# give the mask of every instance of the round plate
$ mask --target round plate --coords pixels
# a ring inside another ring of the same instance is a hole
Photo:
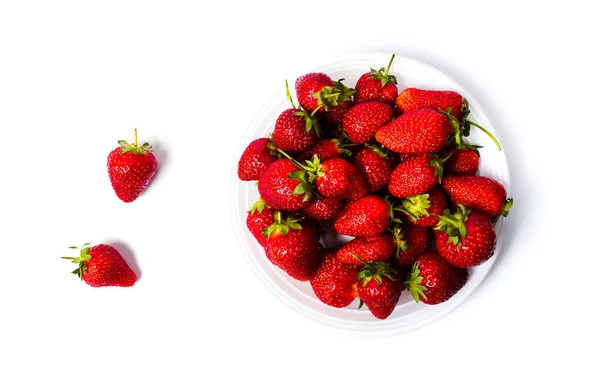
[[[280,299],[297,311],[317,321],[342,329],[382,335],[406,332],[426,325],[442,317],[455,308],[473,292],[489,272],[504,241],[507,228],[506,219],[502,217],[496,225],[497,239],[497,253],[485,263],[469,270],[469,281],[456,295],[444,303],[432,306],[414,302],[408,292],[404,291],[397,306],[391,315],[385,320],[376,319],[365,306],[358,311],[358,300],[343,309],[327,306],[316,298],[309,283],[296,281],[268,261],[263,250],[246,227],[247,212],[259,197],[256,182],[241,182],[234,170],[231,180],[231,208],[234,225],[242,252],[261,281]],[[476,100],[458,83],[437,69],[416,60],[396,55],[391,71],[397,78],[399,92],[409,87],[416,87],[425,89],[450,90],[458,92],[469,101],[471,111],[469,118],[485,127],[501,142],[492,125]],[[345,55],[311,71],[327,73],[334,80],[345,78],[344,84],[353,88],[360,76],[371,68],[379,69],[387,64],[391,55],[378,53],[358,53]],[[509,173],[504,153],[498,150],[485,134],[474,127],[466,141],[485,146],[480,151],[481,157],[479,174],[496,180],[503,184],[510,195]],[[269,135],[279,114],[290,107],[285,95],[285,91],[282,87],[265,105],[251,123],[240,145],[236,158],[240,158],[243,151],[252,140]],[[300,76],[290,79],[290,89],[293,89],[295,78]],[[295,101],[295,92],[291,91]]]

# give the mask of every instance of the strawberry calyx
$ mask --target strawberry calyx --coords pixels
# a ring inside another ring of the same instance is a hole
[[[134,129],[134,142],[135,143],[131,144],[124,140],[119,140],[118,143],[121,147],[121,154],[129,152],[135,155],[143,155],[147,153],[152,151],[152,146],[147,142],[143,143],[140,147],[138,144],[138,136],[137,129]]]
[[[318,99],[317,104],[317,108],[311,113],[314,114],[322,108],[326,111],[330,110],[332,107],[340,105],[346,101],[351,101],[352,97],[356,92],[355,89],[346,86],[341,82],[345,79],[341,79],[333,82],[333,86],[325,86],[319,91],[312,94],[312,96]]]
[[[252,206],[250,212],[253,216],[257,211],[260,215],[262,213],[265,207],[265,206],[269,208],[270,208],[262,198],[259,198]]]
[[[356,146],[355,145],[357,144],[348,142],[343,137],[339,138],[328,139],[336,145],[338,151],[340,156],[343,157],[348,157],[352,155],[352,152],[348,149],[345,148]]]
[[[422,285],[423,278],[420,274],[420,268],[416,261],[413,265],[411,272],[408,278],[404,283],[407,288],[410,292],[414,300],[418,303],[422,299],[427,299],[427,298],[424,292],[428,290],[426,286]]]
[[[282,218],[282,214],[279,210],[274,212],[274,222],[269,226],[263,229],[262,234],[270,238],[273,234],[278,235],[278,234],[287,235],[290,229],[302,230],[302,226],[298,223],[303,219],[294,217],[296,216],[291,215],[284,219]]]
[[[434,230],[439,230],[444,232],[449,235],[449,240],[459,248],[461,244],[461,240],[467,236],[467,231],[464,222],[468,219],[470,212],[463,204],[459,204],[457,208],[457,212],[452,215],[448,209],[444,210],[444,215],[437,216],[439,220],[437,225],[434,228]]]
[[[89,253],[91,249],[90,243],[84,243],[80,250],[80,255],[77,257],[61,257],[62,259],[66,259],[71,260],[71,262],[78,265],[78,268],[72,271],[72,274],[76,274],[81,280],[83,276],[83,273],[87,271],[86,261],[90,260],[92,256]],[[77,249],[80,247],[74,246],[70,246],[69,249]]]
[[[436,154],[431,154],[431,160],[428,165],[434,168],[434,174],[437,178],[439,183],[441,184],[442,179],[444,170],[443,165],[451,156],[453,153],[451,150],[445,157],[441,158]]]
[[[410,246],[406,243],[405,236],[405,231],[402,227],[398,226],[396,226],[389,230],[394,238],[394,239],[396,247],[396,257],[399,257],[401,252],[406,251],[410,249]]]
[[[398,225],[402,223],[401,219],[397,217],[395,217],[395,211],[402,211],[402,209],[398,207],[396,207],[392,200],[391,201],[389,196],[384,199],[388,206],[389,210],[389,212],[390,226],[394,226]]]
[[[374,152],[374,153],[384,158],[389,158],[391,155],[391,151],[388,149],[382,144],[376,144],[368,143],[363,146],[370,149]]]
[[[306,111],[301,108],[297,108],[290,93],[287,79],[285,80],[286,90],[286,97],[290,102],[293,108],[297,110],[294,115],[298,116],[305,121],[305,131],[309,131],[314,128],[316,134],[320,137],[322,133],[322,131],[314,112],[310,113]]]
[[[338,103],[341,104],[347,101],[352,101],[352,97],[356,94],[356,90],[348,87],[343,84],[342,81],[346,79],[342,78],[337,81],[333,81],[334,87],[340,91],[340,99]]]
[[[352,255],[364,265],[359,272],[357,276],[357,281],[360,283],[362,280],[362,287],[366,286],[373,278],[380,286],[382,282],[382,276],[386,277],[395,282],[395,278],[397,271],[392,268],[390,264],[386,262],[376,261],[372,261],[368,262],[354,254]]]
[[[393,53],[392,56],[385,70],[383,67],[377,70],[370,68],[370,75],[373,79],[381,81],[381,86],[383,87],[389,83],[396,85],[397,83],[396,77],[393,75],[389,75],[390,69],[395,56]]]
[[[507,217],[513,205],[513,198],[507,198],[505,201],[503,206],[499,214],[491,222],[495,225],[496,224],[500,217]]]
[[[464,115],[461,123],[456,118],[452,113],[452,108],[450,107],[446,112],[438,108],[437,111],[440,113],[445,115],[450,121],[454,129],[455,142],[459,148],[462,144],[463,140],[462,137],[468,137],[470,134],[470,127],[475,126],[486,134],[494,143],[499,150],[501,150],[501,147],[497,139],[486,129],[482,126],[473,121],[466,119]],[[465,101],[461,109],[463,113],[465,112],[469,113],[468,102]]]
[[[429,194],[422,194],[420,195],[410,196],[403,199],[401,204],[398,208],[398,210],[404,213],[411,218],[411,220],[416,222],[423,216],[427,217],[431,214],[426,210],[431,207],[431,203],[429,200]]]

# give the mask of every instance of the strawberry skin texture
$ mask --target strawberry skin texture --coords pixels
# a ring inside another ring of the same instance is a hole
[[[257,211],[253,212],[248,212],[246,222],[247,227],[257,241],[261,246],[266,247],[268,239],[268,236],[263,234],[263,230],[269,226],[274,222],[274,210],[268,207],[264,207],[262,212]]]
[[[267,243],[266,254],[270,261],[284,271],[291,277],[300,281],[308,281],[313,277],[317,270],[319,263],[318,236],[314,228],[304,222],[300,230],[290,228],[287,234],[276,231],[271,234]]]
[[[369,142],[375,137],[375,133],[383,126],[388,123],[394,118],[392,108],[383,102],[370,102],[360,103],[353,106],[345,116],[343,120],[342,128],[352,142],[362,144]]]
[[[376,140],[387,148],[395,152],[408,154],[411,153],[428,153],[437,152],[441,150],[451,134],[454,132],[454,128],[446,116],[432,109],[424,108],[405,113],[391,122],[379,129],[375,135]]]
[[[421,285],[428,289],[424,293],[427,297],[421,297],[420,301],[429,305],[435,305],[446,301],[456,294],[465,284],[468,278],[468,273],[466,269],[455,268],[446,261],[434,251],[424,253],[416,259],[416,263],[420,271],[418,275],[422,277]]]
[[[268,147],[270,140],[266,138],[260,138],[251,142],[244,151],[238,163],[238,176],[241,181],[255,181],[259,180],[260,176],[266,169],[269,165],[279,158],[271,153],[274,151]]]
[[[424,227],[434,227],[438,222],[438,218],[434,215],[441,215],[447,207],[447,200],[446,196],[442,190],[436,187],[427,194],[429,195],[428,199],[432,205],[426,209],[430,216],[426,216],[422,215],[416,220],[411,217],[407,217],[408,221],[417,226]]]
[[[464,101],[463,97],[458,93],[451,91],[426,90],[414,88],[407,88],[400,93],[396,100],[396,104],[401,112],[405,113],[411,111],[423,108],[440,109],[447,112],[450,107],[452,113],[459,121],[462,120],[462,109]]]
[[[357,296],[356,288],[357,278],[359,267],[342,263],[337,259],[335,250],[322,250],[321,255],[321,260],[317,272],[309,282],[317,298],[329,306],[340,308],[348,306]]]
[[[476,211],[471,211],[468,217],[464,222],[466,230],[466,237],[460,240],[460,245],[458,246],[451,241],[447,233],[439,230],[434,230],[435,245],[438,252],[444,259],[454,266],[464,268],[478,266],[491,258],[495,251],[496,239],[496,235],[495,230],[490,220],[487,216]]]
[[[392,83],[387,83],[382,88],[382,83],[380,80],[373,78],[371,74],[367,72],[360,77],[355,86],[356,92],[355,102],[358,103],[373,101],[382,102],[389,105],[394,105],[395,102],[398,95],[398,88]]]
[[[357,237],[342,247],[338,250],[336,256],[338,260],[346,264],[362,266],[362,262],[354,257],[354,254],[366,262],[377,261],[386,261],[391,257],[395,250],[395,242],[394,237],[390,234],[385,233],[377,236],[369,237]]]
[[[351,178],[351,185],[347,194],[346,193],[346,198],[351,202],[355,201],[364,197],[367,193],[367,185],[365,180],[362,176],[359,171],[354,165],[349,166],[349,170]]]
[[[297,109],[291,108],[282,112],[279,116],[276,121],[274,130],[272,134],[273,142],[281,149],[290,153],[297,153],[307,149],[315,145],[318,141],[318,135],[314,129],[306,130],[306,121],[294,114],[301,111]]]
[[[330,77],[323,73],[318,72],[316,73],[308,73],[298,78],[295,83],[296,95],[299,103],[306,111],[311,112],[315,111],[318,106],[318,98],[312,95],[319,92],[325,87],[328,86],[333,87],[334,83]]]
[[[313,156],[316,155],[318,156],[321,162],[323,162],[327,160],[336,157],[340,157],[341,153],[337,143],[331,140],[327,139],[318,142],[315,146],[303,152],[299,155],[297,159],[302,163],[306,160],[312,160]]]
[[[315,182],[319,193],[325,197],[345,197],[351,188],[352,182],[354,178],[351,164],[343,159],[338,157],[334,157],[322,163],[322,170],[323,176],[318,176]]]
[[[448,160],[444,164],[444,172],[448,174],[469,175],[475,175],[475,174],[479,168],[480,158],[476,151],[471,149],[465,148],[452,148],[452,154]]]
[[[286,210],[291,211],[303,209],[310,204],[310,200],[304,200],[304,194],[293,194],[295,188],[300,184],[299,180],[289,178],[290,173],[299,170],[288,158],[283,158],[271,164],[260,177],[258,184],[259,194],[270,207],[277,210]]]
[[[364,236],[377,236],[386,230],[391,220],[389,207],[385,200],[375,195],[369,195],[348,204],[338,215],[334,224],[335,230],[340,234],[359,237]]]
[[[93,287],[100,287],[111,286],[126,287],[133,286],[137,280],[135,273],[131,269],[116,249],[110,245],[100,244],[91,248],[89,252],[91,258],[85,262],[86,270],[82,274],[82,279],[89,285]]]
[[[109,153],[107,164],[109,177],[113,188],[118,198],[125,202],[131,202],[138,198],[151,182],[157,170],[157,160],[151,152],[147,152],[144,154],[135,154],[131,152],[121,153],[122,148],[118,147]]]
[[[330,126],[334,127],[338,127],[342,125],[344,117],[353,106],[352,101],[347,100],[337,106],[333,106],[327,111],[320,110],[317,114],[318,121]]]
[[[399,164],[394,170],[391,175],[388,187],[391,194],[399,198],[422,194],[426,193],[434,188],[438,180],[435,172],[435,168],[429,164],[434,159],[428,154],[423,153],[412,156]]]
[[[505,188],[498,181],[482,176],[467,175],[463,176],[455,175],[446,175],[442,181],[442,186],[447,193],[453,205],[461,204],[470,209],[479,211],[490,217],[496,217],[502,210],[507,194]]]
[[[365,148],[355,155],[353,163],[365,180],[368,192],[376,192],[388,185],[392,173],[394,169],[392,160],[376,153],[371,148]]]
[[[401,295],[402,288],[399,283],[390,279],[386,276],[381,276],[381,285],[375,279],[371,279],[364,287],[360,280],[357,285],[357,289],[359,297],[375,317],[382,320],[387,318],[392,313],[398,302]]]
[[[405,229],[403,247],[398,247],[397,252],[395,255],[395,259],[399,266],[408,267],[414,263],[418,256],[427,250],[432,244],[432,238],[427,228],[419,227],[409,227]]]
[[[339,198],[325,198],[321,199],[315,199],[308,207],[304,209],[304,214],[310,219],[319,222],[327,220],[332,219],[340,212],[343,207],[344,203],[343,199]]]

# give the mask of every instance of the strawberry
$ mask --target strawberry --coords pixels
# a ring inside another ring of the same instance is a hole
[[[107,163],[108,174],[113,188],[118,198],[125,202],[131,202],[138,198],[151,182],[157,170],[157,163],[156,159],[152,153],[152,147],[146,142],[142,146],[138,146],[137,128],[134,131],[134,143],[130,144],[123,140],[118,141],[120,146],[109,153]]]
[[[344,207],[335,220],[334,227],[336,231],[340,234],[352,236],[376,236],[385,231],[392,220],[390,207],[384,199],[374,195],[369,195],[350,203]]]
[[[456,294],[465,284],[468,278],[468,271],[465,269],[455,268],[441,257],[435,252],[431,251],[424,253],[418,257],[414,264],[410,275],[405,283],[408,289],[416,302],[420,301],[429,305],[435,305],[446,301]]]
[[[463,117],[463,113],[467,107],[462,96],[456,92],[450,91],[425,90],[411,87],[404,90],[397,95],[396,104],[402,113],[424,108],[439,109],[447,111],[451,108],[451,113],[460,121]]]
[[[374,101],[355,104],[348,112],[343,119],[342,128],[350,140],[355,143],[362,144],[366,143],[374,138],[378,129],[390,122],[394,118],[392,108],[385,103]]]
[[[408,197],[423,194],[433,189],[440,180],[442,175],[443,169],[442,165],[445,159],[439,159],[435,154],[420,153],[422,154],[415,154],[399,164],[394,170],[391,175],[388,187],[391,194],[399,198]]]
[[[251,142],[244,151],[238,163],[238,176],[241,181],[255,181],[259,180],[260,176],[266,169],[269,165],[278,159],[277,154],[274,150],[274,145],[268,138],[260,138]]]
[[[483,176],[467,175],[463,176],[455,175],[446,175],[442,181],[442,186],[447,193],[453,205],[463,204],[467,208],[479,211],[492,218],[500,216],[504,216],[508,215],[512,203],[512,199],[506,199],[507,194],[505,188],[497,181]]]
[[[68,259],[79,266],[71,273],[75,274],[88,285],[94,287],[102,287],[111,286],[126,287],[133,286],[137,280],[136,274],[131,269],[118,251],[114,247],[105,244],[101,244],[91,247],[86,242],[81,249],[79,257],[61,257],[64,259]],[[71,249],[78,249],[72,245]]]
[[[355,155],[353,163],[365,180],[368,192],[376,192],[383,188],[388,184],[394,168],[392,159],[389,154],[385,149],[371,146],[367,146],[367,148],[361,150]]]
[[[313,147],[301,153],[297,160],[301,162],[312,159],[316,154],[319,158],[321,162],[334,157],[350,156],[351,152],[347,149],[345,149],[347,145],[342,143],[341,139],[326,139],[319,142]]]
[[[365,263],[365,265],[360,271],[357,276],[358,280],[357,289],[358,295],[361,300],[375,317],[382,320],[388,317],[392,313],[398,302],[402,291],[402,285],[396,281],[397,272],[387,263],[374,261],[376,262]]]
[[[350,173],[351,179],[351,184],[349,189],[345,197],[351,202],[355,201],[363,197],[367,194],[367,187],[366,182],[356,167],[351,165],[348,169]]]
[[[344,203],[343,199],[339,198],[324,198],[320,199],[315,199],[308,207],[304,209],[304,214],[310,219],[319,222],[327,220],[332,219],[340,212],[343,207]]]
[[[321,260],[317,271],[310,281],[310,284],[317,298],[329,306],[340,308],[348,306],[357,296],[356,288],[357,278],[359,267],[345,264],[336,259],[336,250],[328,249],[330,250],[321,250]]]
[[[332,107],[340,105],[345,101],[349,101],[356,90],[344,86],[341,82],[342,80],[334,82],[329,76],[323,73],[318,72],[316,73],[308,73],[298,78],[295,83],[296,95],[300,104],[305,110],[314,114],[321,111],[329,111]]]
[[[396,77],[394,75],[390,75],[389,73],[395,54],[393,54],[386,68],[381,68],[377,71],[371,67],[371,71],[361,75],[355,86],[356,92],[355,102],[359,103],[371,101],[376,101],[385,103],[390,105],[394,105],[398,94]]]
[[[459,205],[456,213],[452,214],[447,210],[439,217],[440,221],[434,229],[434,235],[436,248],[438,252],[443,258],[454,266],[464,268],[476,266],[485,262],[494,254],[496,242],[496,235],[494,227],[489,218],[485,215],[476,211],[468,210],[463,204]]]
[[[261,197],[257,202],[256,201],[249,212],[248,211],[246,222],[247,227],[252,234],[262,247],[266,247],[268,238],[263,232],[264,230],[274,222],[274,210],[268,206]]]
[[[268,237],[266,252],[267,256],[271,262],[283,270],[291,277],[300,281],[309,281],[315,274],[319,264],[319,259],[318,238],[316,230],[310,224],[299,222],[302,221],[292,217],[282,219],[281,211],[276,211],[274,215],[275,222],[266,229],[265,233]]]
[[[318,118],[319,122],[330,127],[339,127],[342,125],[344,117],[353,106],[352,100],[347,100],[342,103],[336,106],[332,106],[326,111],[322,110],[316,113],[316,117]]]
[[[394,152],[403,153],[428,153],[440,151],[450,136],[456,130],[449,118],[444,114],[432,109],[425,108],[407,112],[381,128],[376,132],[375,137],[377,141]]]
[[[426,228],[412,226],[403,228],[395,227],[392,231],[395,241],[396,252],[394,255],[395,259],[399,266],[406,267],[411,266],[419,255],[426,251],[431,245],[432,240],[428,230]]]
[[[352,164],[338,157],[334,157],[325,161],[320,166],[318,160],[311,162],[317,166],[317,176],[315,182],[319,193],[325,197],[345,197],[351,187],[353,179]]]
[[[408,216],[408,220],[415,225],[423,227],[432,227],[438,224],[438,219],[436,215],[442,215],[445,209],[447,209],[447,202],[446,195],[437,187],[425,194],[424,194],[407,197],[403,200],[398,208]]]
[[[447,174],[470,175],[474,175],[477,171],[479,167],[479,153],[475,148],[464,147],[460,148],[453,147],[449,149],[452,153],[448,160],[444,164],[444,170]]]
[[[363,264],[361,260],[369,262],[374,261],[386,261],[391,257],[395,250],[395,241],[393,236],[389,233],[385,233],[377,236],[365,237],[359,237],[355,238],[337,250],[336,256],[338,260],[346,264],[362,266]]]
[[[286,158],[282,158],[271,164],[264,172],[259,179],[258,186],[259,193],[262,199],[272,208],[276,210],[287,210],[291,211],[298,210],[305,208],[310,204],[310,199],[312,195],[312,187],[303,179],[299,170],[293,162]]]

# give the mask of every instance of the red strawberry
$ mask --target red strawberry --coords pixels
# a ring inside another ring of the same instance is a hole
[[[258,188],[261,198],[272,208],[276,210],[288,210],[290,211],[299,210],[308,206],[312,195],[312,187],[305,181],[297,179],[301,178],[298,167],[289,159],[283,158],[271,164],[264,172],[261,176],[258,183]]]
[[[455,129],[447,116],[432,109],[426,108],[408,112],[403,114],[399,117],[381,128],[377,131],[375,137],[377,141],[394,152],[403,153],[428,153],[440,151],[448,139]]]
[[[343,78],[338,81],[333,81],[334,90],[327,87],[322,91],[328,93],[325,95],[321,94],[317,94],[320,102],[325,104],[325,109],[319,109],[317,112],[317,116],[326,124],[333,127],[337,127],[341,126],[344,117],[353,105],[352,98],[356,92],[354,89],[346,87],[342,82]],[[329,98],[324,98],[324,96],[329,96]]]
[[[476,211],[471,211],[459,204],[456,214],[451,214],[447,209],[434,230],[435,244],[439,253],[443,258],[454,266],[463,268],[476,266],[481,264],[488,260],[494,254],[496,242],[496,235],[494,227],[492,223],[488,217]]]
[[[351,236],[376,236],[385,231],[392,220],[390,207],[384,199],[374,195],[368,195],[347,205],[338,215],[334,224],[334,228],[338,233]]]
[[[439,160],[436,155],[423,153],[412,156],[399,164],[392,173],[388,187],[391,194],[399,198],[402,198],[426,193],[434,188],[441,178],[443,169],[442,164],[444,160]]]
[[[79,266],[72,273],[77,275],[81,279],[90,286],[95,287],[115,286],[122,287],[126,287],[133,286],[137,280],[136,274],[131,269],[116,249],[110,245],[100,244],[90,248],[88,242],[82,246],[79,257],[61,257],[64,259],[68,259]],[[72,245],[71,249],[78,249]]]
[[[335,106],[341,105],[345,101],[349,101],[356,90],[348,88],[341,83],[342,80],[334,82],[330,77],[323,73],[317,73],[309,73],[302,76],[296,80],[295,86],[297,99],[302,107],[307,111],[313,114],[323,110],[326,111]]]
[[[358,274],[359,281],[357,285],[358,296],[361,300],[375,317],[379,319],[385,319],[392,313],[398,302],[402,291],[402,285],[396,281],[397,272],[391,268],[389,264],[384,262],[365,263],[365,265]]]
[[[304,210],[304,214],[310,219],[319,222],[327,220],[332,219],[340,212],[344,204],[343,199],[339,198],[324,198],[320,199],[316,199]]]
[[[427,194],[417,195],[408,197],[403,200],[399,208],[403,212],[408,216],[409,222],[422,227],[434,227],[439,221],[436,215],[442,215],[445,209],[447,209],[447,202],[446,195],[440,189],[436,187]]]
[[[317,161],[313,161],[317,166],[317,176],[315,182],[319,193],[325,197],[345,197],[351,187],[353,179],[352,164],[338,157],[334,157],[323,162],[320,166]]]
[[[268,236],[266,252],[267,256],[271,262],[283,270],[291,277],[300,281],[308,281],[313,277],[317,270],[319,263],[318,236],[316,231],[313,227],[306,223],[302,223],[297,219],[289,217],[283,221],[280,211],[276,211],[274,216],[275,222],[264,231]]]
[[[362,260],[369,262],[374,261],[386,261],[391,257],[395,250],[395,241],[393,236],[388,233],[384,233],[377,236],[367,237],[356,237],[338,250],[336,256],[339,261],[348,264],[362,266],[363,264]],[[355,256],[359,258],[358,260]]]
[[[336,257],[336,250],[321,250],[321,260],[317,272],[309,282],[317,298],[327,305],[339,308],[346,307],[357,297],[356,286],[359,267],[341,263]]]
[[[268,138],[260,138],[251,142],[244,151],[238,163],[238,176],[241,181],[257,181],[269,165],[278,159],[277,154],[274,150],[274,146]]]
[[[408,88],[400,92],[396,100],[396,103],[399,109],[404,113],[423,108],[440,109],[446,112],[451,108],[451,113],[460,121],[463,117],[463,110],[467,108],[462,96],[455,92],[449,91],[426,90],[415,88]]]
[[[319,142],[313,147],[301,153],[298,159],[301,162],[312,159],[316,155],[318,156],[321,162],[334,157],[346,156],[350,156],[351,152],[347,149],[345,149],[345,146],[340,139],[326,139]]]
[[[246,222],[247,227],[262,247],[266,247],[268,238],[268,236],[262,232],[274,222],[274,210],[268,206],[261,197],[252,207],[251,211],[248,212]]]
[[[366,182],[368,192],[376,192],[383,188],[388,184],[394,168],[392,159],[386,151],[375,147],[367,147],[356,154],[354,158],[354,164]]]
[[[363,197],[367,194],[367,187],[366,182],[356,167],[351,165],[349,168],[349,171],[351,175],[351,185],[347,194],[346,193],[346,198],[351,202],[355,201]]]
[[[331,127],[339,127],[342,125],[344,117],[353,106],[352,100],[347,100],[342,103],[336,106],[331,106],[328,111],[320,110],[316,115],[320,123],[327,125]]]
[[[357,104],[353,106],[345,116],[343,120],[342,128],[348,137],[352,142],[362,144],[372,140],[375,136],[378,129],[390,122],[394,119],[392,107],[382,102],[371,101]]]
[[[138,198],[151,182],[157,170],[157,160],[151,152],[152,148],[147,142],[138,147],[137,128],[134,132],[134,144],[130,144],[122,140],[119,141],[120,146],[109,153],[107,164],[108,173],[113,188],[118,198],[125,202],[131,202]]]
[[[465,147],[466,148],[454,148],[449,149],[453,153],[444,164],[444,170],[447,174],[470,175],[474,175],[477,171],[479,167],[479,155],[477,150]]]
[[[393,229],[393,233],[395,240],[396,252],[394,256],[399,266],[406,267],[411,266],[419,255],[426,251],[431,245],[432,240],[428,230],[426,228],[411,226],[402,228],[398,227]]]
[[[378,71],[371,68],[370,72],[363,74],[356,83],[356,97],[355,99],[356,103],[360,103],[370,101],[376,101],[385,103],[390,105],[394,105],[398,94],[396,77],[388,74],[391,67],[395,54],[393,54],[386,68],[380,68]]]
[[[497,181],[486,177],[470,175],[461,176],[457,175],[446,175],[442,181],[442,186],[447,193],[453,205],[463,204],[467,208],[479,211],[485,214],[489,217],[497,217],[500,215],[507,216],[512,203],[512,199],[506,199],[507,194],[505,188]]]
[[[410,275],[405,283],[416,302],[420,301],[429,305],[435,305],[446,301],[456,294],[465,284],[468,278],[468,271],[465,269],[455,268],[446,261],[435,252],[426,252],[417,258]]]

